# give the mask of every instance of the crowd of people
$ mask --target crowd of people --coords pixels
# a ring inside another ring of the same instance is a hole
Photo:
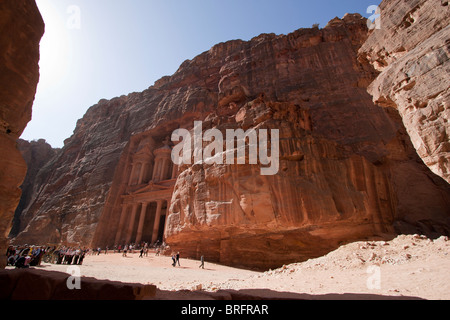
[[[31,266],[40,266],[42,261],[54,264],[81,265],[86,255],[99,255],[104,251],[100,248],[89,248],[61,246],[33,246],[25,245],[23,246],[10,246],[6,253],[8,266],[13,266],[17,268],[28,268]],[[148,253],[151,248],[155,250],[157,256],[170,249],[164,242],[151,245],[144,243],[138,245],[132,244],[114,246],[113,253],[121,253],[124,258],[129,253],[133,254],[136,249],[140,252],[139,258],[147,257]],[[180,265],[180,253],[172,254],[172,266]],[[200,268],[204,268],[204,258],[202,255]],[[107,246],[103,253],[108,254],[109,249]]]
[[[11,246],[8,248],[6,253],[8,266],[14,266],[17,268],[28,268],[31,266],[40,266],[43,260],[48,263],[59,264],[65,264],[82,265],[85,255],[91,252],[94,252],[94,250],[62,246],[58,247],[54,246],[33,246],[25,245],[23,246]]]
[[[150,244],[146,242],[143,242],[139,244],[134,243],[122,245],[117,245],[113,247],[113,253],[122,253],[122,257],[128,257],[128,254],[134,254],[135,251],[138,251],[140,253],[139,258],[148,257],[148,253],[150,249],[154,250],[156,256],[164,255],[170,249],[165,242],[161,243],[157,242],[153,244]],[[172,253],[171,257],[172,259],[172,266],[176,268],[176,265],[180,266],[180,252]],[[202,256],[201,260],[201,264],[198,268],[204,268],[204,257]],[[106,247],[105,254],[108,254],[109,247]],[[96,252],[100,255],[101,250],[99,247]]]
[[[120,245],[116,245],[113,249],[114,253],[122,253],[122,257],[127,257],[127,254],[131,253],[132,255],[135,251],[139,251],[140,253],[139,257],[142,258],[146,256],[147,258],[149,250],[151,249],[155,250],[157,256],[161,253],[165,252],[167,248],[167,246],[164,242],[162,243],[157,242],[153,244],[152,245],[146,242],[143,242],[139,244],[132,243],[130,244]],[[110,248],[106,247],[105,253]]]
[[[14,247],[12,246],[8,247],[6,254],[7,258],[7,265],[11,266],[15,266],[17,268],[27,268],[30,266],[38,266],[40,265],[44,255],[49,248],[40,246],[29,246],[18,246]]]
[[[82,265],[85,256],[89,251],[88,249],[84,249],[71,247],[64,247],[55,249],[50,256],[51,258],[49,262],[55,264]]]

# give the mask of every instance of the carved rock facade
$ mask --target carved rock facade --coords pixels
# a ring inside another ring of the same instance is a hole
[[[432,173],[420,160],[396,110],[376,106],[366,88],[376,78],[376,72],[366,60],[357,59],[358,51],[367,38],[366,20],[359,15],[347,15],[341,19],[333,19],[325,28],[301,29],[287,35],[263,34],[247,42],[238,40],[222,43],[191,60],[185,61],[174,75],[160,80],[147,90],[107,101],[103,100],[91,108],[79,122],[73,136],[67,140],[64,147],[40,173],[49,178],[26,208],[25,213],[32,217],[26,229],[17,236],[16,242],[42,242],[110,246],[141,242],[164,241],[185,257],[199,258],[203,254],[207,260],[237,266],[265,269],[322,255],[349,241],[377,237],[389,237],[399,232],[449,234],[450,191],[447,183]],[[194,121],[203,121],[203,131],[214,128],[224,133],[228,129],[278,129],[280,134],[280,171],[274,176],[261,176],[261,164],[227,165],[200,164],[175,166],[168,160],[173,146],[167,139],[178,127],[193,131]]]

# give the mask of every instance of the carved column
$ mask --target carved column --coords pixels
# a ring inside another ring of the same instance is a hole
[[[160,163],[159,168],[157,175],[157,180],[160,181],[162,180],[162,174],[164,162],[164,159],[160,159],[159,162]]]
[[[165,180],[165,177],[167,169],[167,159],[162,159],[161,164],[162,162],[161,167],[161,169],[159,173],[159,181],[161,181]]]
[[[152,181],[153,175],[153,169],[155,166],[155,164],[153,160],[151,161],[150,161],[148,165],[146,177],[146,181],[147,183],[151,181]]]
[[[151,164],[150,162],[146,162],[143,164],[143,168],[140,177],[140,183],[138,184],[147,184],[149,181],[148,174],[150,166],[151,168]]]
[[[165,224],[163,225],[167,226],[168,225],[167,222],[169,216],[171,203],[171,199],[166,200],[167,202],[167,206],[165,218]],[[163,233],[163,241],[165,241],[165,236]]]
[[[160,159],[155,159],[155,164],[153,170],[153,174],[152,179],[154,182],[158,182],[157,180],[160,164]]]
[[[159,226],[160,222],[162,206],[163,201],[162,200],[158,200],[160,201],[157,201],[157,206],[155,218],[153,231],[152,238],[152,243],[154,243],[157,241],[158,237]]]
[[[122,210],[118,227],[118,231],[117,231],[115,240],[115,244],[118,245],[121,240],[122,233],[124,226],[126,218],[127,208],[128,210],[128,206],[127,204],[123,204],[122,206]]]
[[[136,244],[138,244],[141,242],[142,238],[144,223],[147,209],[148,203],[142,203],[142,207],[141,211],[140,216],[137,233],[136,240]]]
[[[139,175],[138,184],[139,185],[143,183],[143,181],[145,170],[146,165],[147,164],[143,163],[142,162]]]
[[[138,206],[138,204],[134,204],[132,209],[132,213],[130,218],[130,222],[128,228],[126,240],[126,244],[128,244],[130,243],[134,227],[135,220],[137,212]]]
[[[134,163],[133,162],[131,172],[128,184],[128,186],[131,186],[133,181],[133,179],[135,172],[135,167],[136,167]]]
[[[172,179],[176,179],[178,174],[178,166],[175,164],[173,164],[172,173],[171,179],[172,177]]]
[[[168,141],[164,141],[164,146],[154,151],[155,159],[155,168],[153,178],[154,182],[157,182],[162,181],[168,179],[169,171],[169,162],[171,159],[171,154],[172,148],[168,145]]]

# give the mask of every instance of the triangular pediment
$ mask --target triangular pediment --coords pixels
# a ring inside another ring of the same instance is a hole
[[[137,194],[144,193],[152,192],[166,190],[170,189],[170,187],[157,184],[151,182],[146,186],[133,192],[133,194]]]
[[[149,146],[150,145],[145,145],[138,149],[137,151],[134,155],[135,157],[138,156],[151,156],[152,154],[152,152]]]

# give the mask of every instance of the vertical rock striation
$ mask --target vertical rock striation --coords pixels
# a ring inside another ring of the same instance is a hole
[[[373,83],[368,88],[369,93],[373,95],[374,102],[384,107],[391,107],[397,109],[402,118],[404,124],[413,144],[422,160],[438,175],[450,183],[450,126],[448,122],[450,117],[450,8],[448,1],[432,0],[390,0],[381,2],[381,29],[372,31],[369,37],[360,50],[359,55],[359,60],[370,62],[380,73]]]
[[[40,190],[33,190],[39,188],[45,183],[46,176],[39,175],[39,171],[54,157],[59,150],[53,148],[43,139],[29,142],[25,140],[19,139],[17,142],[18,148],[26,163],[27,171],[24,182],[21,186],[22,194],[19,204],[17,207],[13,221],[13,225],[9,236],[14,237],[28,225],[29,219],[22,214],[26,204],[30,202],[32,196]]]
[[[209,260],[237,266],[265,269],[322,255],[346,242],[369,237],[387,237],[400,232],[449,234],[450,191],[447,183],[432,173],[419,158],[396,110],[375,105],[366,89],[378,75],[366,58],[357,60],[358,51],[368,38],[366,20],[357,14],[348,14],[341,19],[335,18],[324,28],[301,29],[287,35],[264,34],[247,41],[236,40],[219,44],[191,60],[185,61],[174,75],[162,78],[144,92],[102,101],[88,110],[63,148],[38,174],[45,179],[35,191],[23,213],[30,221],[14,242],[58,243],[107,246],[120,245],[125,232],[128,240],[139,239],[157,229],[146,216],[152,210],[165,211],[165,240],[173,249],[193,258],[203,255]],[[148,172],[153,153],[163,148],[162,141],[177,128],[192,130],[195,121],[203,121],[203,131],[215,128],[224,133],[228,129],[278,129],[280,133],[280,170],[275,176],[261,176],[261,165],[185,165],[178,168],[176,181],[152,181]],[[173,192],[167,208],[162,208],[161,199],[135,199],[124,207],[124,202],[137,194],[164,193],[173,187]],[[137,227],[150,226],[150,232],[132,230]],[[159,201],[157,209],[150,206],[153,200]],[[143,163],[132,163],[136,158]]]
[[[229,55],[221,69],[218,109],[207,118],[204,129],[217,128],[225,134],[226,129],[270,128],[280,130],[281,169],[277,175],[269,177],[260,176],[260,167],[256,165],[190,166],[182,170],[175,187],[166,229],[166,239],[175,249],[197,258],[203,255],[226,264],[264,269],[325,254],[342,243],[370,236],[384,236],[398,232],[449,233],[449,188],[445,183],[434,177],[419,160],[397,114],[374,105],[365,91],[374,73],[368,64],[359,64],[356,59],[358,47],[366,40],[365,20],[357,15],[348,15],[342,19],[334,19],[322,30],[302,30],[283,37],[264,35],[252,40],[248,47]],[[260,93],[260,98],[253,99],[254,93]]]
[[[0,159],[0,253],[0,267],[5,267],[5,258],[4,254],[7,244],[7,237],[10,231],[13,217],[21,196],[21,191],[19,187],[22,183],[26,173],[26,164],[16,146],[16,142],[28,123],[31,119],[31,111],[39,76],[39,43],[44,31],[44,24],[34,0],[19,0],[15,1],[1,0],[0,5],[0,127],[0,148],[2,152]]]

